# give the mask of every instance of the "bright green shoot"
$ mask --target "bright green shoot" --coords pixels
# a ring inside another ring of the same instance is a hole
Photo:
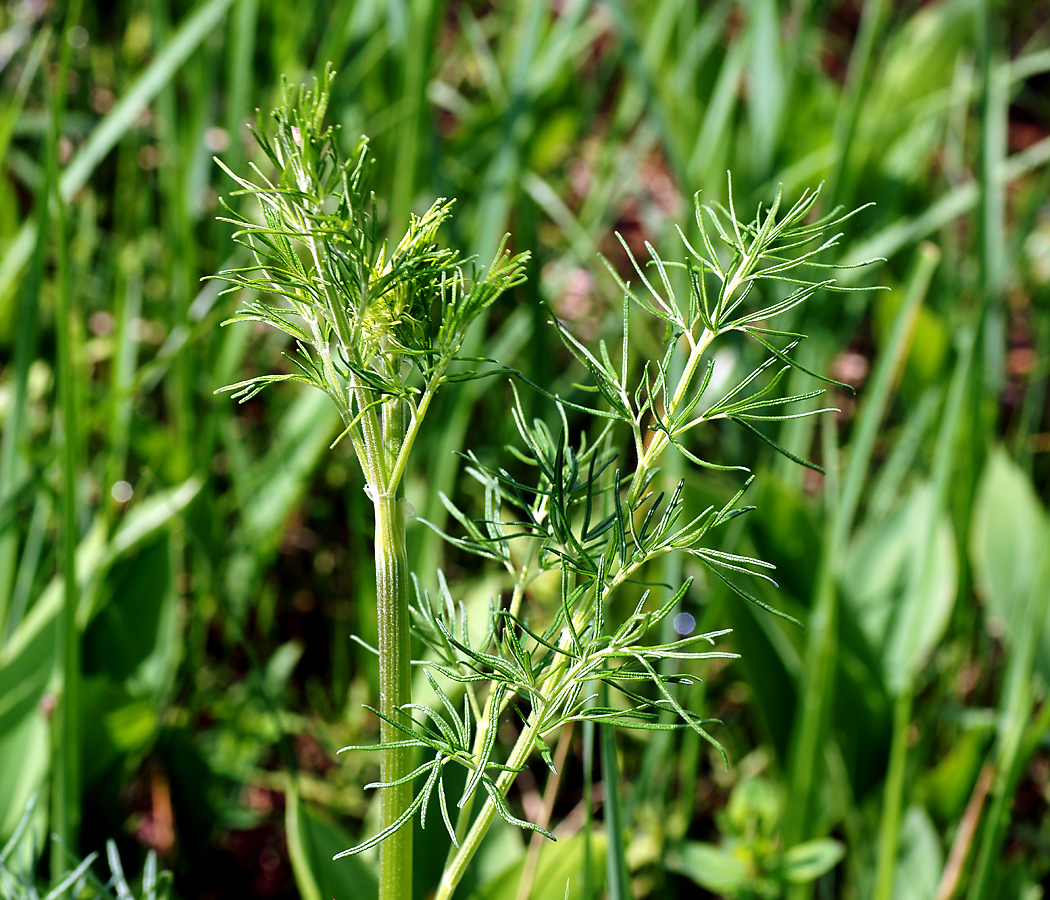
[[[704,253],[686,243],[686,262],[664,261],[651,247],[650,276],[628,252],[643,290],[636,291],[609,267],[624,293],[622,349],[618,366],[604,340],[593,353],[555,320],[565,344],[590,373],[603,408],[591,408],[554,397],[561,425],[555,434],[542,421],[528,422],[519,403],[513,413],[523,446],[514,453],[537,473],[531,485],[469,453],[469,472],[484,488],[485,510],[474,519],[443,497],[464,534],[445,536],[453,545],[504,565],[514,586],[508,609],[493,607],[483,640],[471,642],[464,609],[456,607],[442,578],[438,603],[418,589],[413,614],[417,634],[430,651],[422,664],[443,710],[415,707],[422,719],[398,736],[432,757],[416,771],[428,776],[412,807],[424,817],[433,792],[457,850],[450,858],[435,898],[449,900],[496,814],[527,829],[543,830],[512,815],[505,798],[514,779],[536,753],[553,769],[549,745],[558,731],[570,722],[591,721],[601,726],[652,730],[690,727],[721,750],[702,716],[679,703],[677,689],[693,680],[690,674],[666,675],[666,660],[682,665],[735,654],[709,649],[726,631],[687,635],[668,644],[652,638],[690,590],[691,579],[659,598],[647,590],[627,618],[612,619],[619,591],[643,578],[643,568],[668,553],[687,552],[744,599],[771,609],[736,580],[743,575],[771,580],[769,562],[716,549],[710,540],[715,529],[753,508],[738,505],[753,477],[723,506],[686,514],[684,480],[667,496],[652,487],[662,454],[673,446],[699,466],[726,470],[746,468],[704,461],[683,446],[688,431],[720,419],[736,422],[797,462],[813,466],[778,446],[754,424],[825,411],[793,412],[790,406],[817,397],[821,389],[786,397],[775,392],[788,368],[802,368],[789,354],[803,336],[771,329],[767,325],[823,288],[839,290],[831,279],[807,279],[807,271],[835,268],[820,261],[838,242],[826,232],[853,214],[809,219],[818,195],[810,191],[780,218],[780,196],[751,222],[739,222],[734,211],[695,206]],[[731,331],[745,332],[769,351],[769,359],[719,396],[710,391],[714,374],[712,344]],[[628,327],[632,303],[665,325],[664,352],[659,360],[633,360]],[[545,622],[523,610],[529,587],[538,576],[552,570],[560,574],[561,608]],[[469,772],[453,825],[443,787],[443,771],[450,764],[464,765]],[[522,719],[518,739],[506,755],[497,754],[495,732],[500,715],[512,711]],[[585,412],[597,419],[597,436],[571,441],[569,411]],[[685,268],[690,292],[682,301],[672,287],[671,269]],[[603,683],[623,695],[617,705],[596,705]],[[786,284],[777,299],[758,300],[761,282]],[[636,462],[632,472],[617,467],[629,446]],[[474,795],[483,790],[485,801],[475,819],[470,818]],[[449,694],[455,684],[464,694],[461,714]],[[676,353],[686,357],[679,377],[671,374]],[[524,542],[521,552],[511,553],[511,541]],[[726,249],[719,254],[708,228]]]
[[[827,233],[854,213],[813,217],[819,192],[809,192],[784,212],[779,195],[750,221],[739,220],[734,208],[696,206],[699,250],[684,237],[684,260],[666,261],[652,249],[645,268],[629,254],[639,286],[623,281],[607,263],[623,294],[623,337],[618,365],[604,340],[592,351],[555,321],[566,346],[591,374],[598,407],[552,396],[559,428],[528,421],[518,401],[512,412],[523,445],[514,454],[536,475],[525,480],[469,452],[469,473],[484,488],[485,510],[475,518],[441,496],[460,529],[445,539],[504,568],[513,586],[509,604],[492,604],[480,641],[441,575],[436,599],[415,582],[415,602],[409,606],[400,487],[412,444],[437,388],[484,372],[450,372],[470,322],[502,293],[521,281],[523,257],[500,252],[485,274],[463,275],[461,258],[434,242],[450,205],[440,200],[422,217],[412,217],[406,236],[391,253],[380,239],[375,200],[367,188],[370,163],[362,140],[349,161],[340,161],[332,130],[322,128],[330,75],[317,91],[286,89],[274,140],[256,134],[278,176],[248,181],[229,173],[262,208],[262,223],[235,216],[256,264],[219,276],[268,300],[250,299],[235,320],[262,320],[290,334],[298,345],[291,373],[260,376],[230,387],[246,399],[274,381],[300,380],[325,390],[338,405],[375,507],[379,637],[381,742],[367,748],[381,753],[381,829],[346,855],[380,845],[380,900],[411,896],[411,820],[418,812],[424,824],[433,799],[454,845],[435,898],[450,900],[496,815],[520,827],[551,834],[514,814],[506,796],[535,753],[553,770],[550,742],[567,724],[587,720],[605,728],[693,729],[717,747],[706,720],[679,700],[679,688],[695,676],[664,673],[733,654],[713,647],[726,631],[687,635],[668,643],[653,638],[655,628],[683,602],[693,582],[643,592],[627,617],[615,613],[655,559],[686,552],[743,598],[769,609],[739,578],[770,578],[771,563],[716,548],[711,535],[750,508],[739,504],[753,478],[743,466],[703,460],[686,446],[699,426],[719,420],[734,422],[802,465],[814,466],[779,446],[763,431],[763,423],[825,411],[802,406],[823,390],[784,396],[778,387],[792,366],[825,382],[790,355],[803,336],[769,326],[821,290],[846,290],[824,275],[839,235]],[[653,487],[662,455],[671,447],[699,466],[748,473],[738,492],[721,507],[687,511],[684,480],[668,496]],[[713,345],[730,332],[741,332],[761,344],[769,358],[729,388],[716,393]],[[657,319],[665,331],[660,359],[635,359],[628,328],[632,305]],[[553,614],[527,609],[531,585],[548,571],[560,576],[561,603]],[[410,697],[410,631],[425,651],[419,665],[439,701],[433,708]],[[497,722],[510,714],[521,726],[512,747],[499,747]],[[445,792],[449,765],[465,768],[465,786],[458,798]],[[591,434],[577,423],[582,412],[596,422]],[[620,703],[607,704],[605,687],[621,693]]]
[[[238,226],[237,240],[250,250],[253,264],[219,274],[236,291],[250,291],[241,312],[229,321],[260,320],[292,336],[296,345],[288,373],[262,375],[225,388],[244,401],[275,381],[301,381],[327,392],[336,404],[360,465],[376,517],[375,532],[383,753],[381,763],[382,781],[397,785],[382,795],[382,817],[385,823],[397,823],[412,800],[412,748],[397,745],[398,727],[410,721],[403,707],[410,702],[410,657],[403,477],[416,436],[437,391],[446,383],[482,376],[482,372],[454,367],[469,324],[505,291],[522,281],[526,254],[510,255],[502,245],[488,271],[463,273],[470,261],[436,244],[439,227],[450,217],[451,203],[439,199],[422,217],[412,216],[406,234],[392,250],[382,238],[375,197],[368,184],[372,164],[365,139],[359,140],[350,159],[342,160],[334,128],[323,126],[332,75],[330,69],[315,90],[285,87],[282,105],[275,111],[276,133],[268,138],[261,122],[254,134],[276,174],[269,176],[253,165],[254,181],[242,178],[222,167],[261,208],[261,222],[231,211],[229,221]],[[380,855],[382,897],[411,897],[411,829],[405,829],[385,845]]]

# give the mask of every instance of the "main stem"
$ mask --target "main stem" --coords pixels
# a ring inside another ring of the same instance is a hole
[[[401,707],[410,702],[411,680],[408,599],[408,571],[405,538],[405,507],[395,495],[378,493],[377,487],[372,485],[375,514],[375,550],[378,611],[380,710],[384,717],[397,721],[404,719]],[[412,896],[412,824],[408,823],[386,839],[380,846],[379,900],[409,900]],[[413,783],[408,781],[384,789],[379,793],[381,820],[384,827],[398,818],[413,800]],[[380,756],[381,780],[386,783],[397,781],[412,771],[413,753],[411,746],[382,749]],[[402,741],[405,735],[384,719],[380,727],[380,738],[383,743]]]

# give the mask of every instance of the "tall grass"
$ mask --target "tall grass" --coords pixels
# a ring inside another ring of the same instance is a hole
[[[374,2],[335,4],[155,0],[145,4],[5,8],[0,224],[0,842],[14,830],[32,792],[51,789],[34,813],[34,835],[56,832],[83,855],[115,837],[128,867],[155,847],[181,895],[374,896],[371,861],[329,859],[370,829],[369,760],[352,756],[332,766],[335,747],[368,741],[377,724],[359,705],[377,694],[370,659],[347,635],[375,636],[375,612],[359,601],[372,579],[366,499],[345,451],[324,452],[339,431],[338,416],[315,397],[274,394],[233,410],[212,390],[281,360],[282,344],[213,328],[231,309],[200,276],[227,266],[228,227],[213,222],[217,153],[235,169],[257,155],[241,126],[273,101],[282,73],[294,80],[335,61],[334,119],[398,165],[377,173],[391,223],[443,196],[459,197],[449,241],[491,258],[491,239],[509,229],[534,258],[516,305],[492,308],[479,347],[567,396],[582,376],[540,327],[552,313],[597,339],[618,315],[619,292],[595,260],[599,250],[621,267],[613,228],[644,254],[644,239],[662,249],[693,192],[722,201],[729,167],[741,208],[826,178],[825,196],[847,206],[874,199],[848,256],[889,258],[877,277],[892,291],[817,304],[790,327],[813,335],[809,369],[846,373],[859,391],[824,430],[789,422],[769,437],[831,469],[824,480],[783,468],[756,484],[766,516],[727,535],[724,550],[760,553],[778,564],[780,589],[760,597],[802,619],[805,630],[735,608],[714,585],[698,582],[685,608],[698,624],[731,619],[740,660],[710,674],[694,697],[731,753],[728,772],[688,737],[621,742],[617,760],[581,727],[571,740],[592,748],[590,769],[563,772],[550,819],[562,838],[533,860],[532,895],[601,896],[608,867],[634,896],[673,897],[703,888],[719,895],[1018,897],[1045,879],[1046,588],[1048,355],[1046,9],[1039,3],[658,2],[465,4]],[[490,381],[439,397],[406,495],[421,517],[443,524],[438,490],[469,500],[456,453],[467,443],[492,459],[509,438],[505,388]],[[517,896],[528,850],[513,831],[495,831],[456,896]],[[420,548],[408,564],[426,582],[443,565],[469,607],[509,587],[411,523]],[[793,883],[790,848],[830,838],[845,856],[814,884]],[[686,497],[701,508],[724,487],[716,476],[687,474]],[[602,798],[624,817],[623,840],[605,840]],[[417,859],[418,896],[436,883],[441,861]],[[717,441],[734,456],[762,455],[728,430]],[[528,811],[546,800],[526,782],[511,804]],[[737,859],[750,866],[746,882],[714,879]],[[725,357],[740,372],[752,361],[743,345]]]

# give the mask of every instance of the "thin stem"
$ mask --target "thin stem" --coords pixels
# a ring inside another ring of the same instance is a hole
[[[666,419],[673,420],[688,395],[689,388],[698,367],[704,355],[717,334],[709,330],[705,329],[692,347],[674,394],[667,404],[664,413]],[[638,467],[631,481],[626,506],[629,510],[640,498],[642,487],[646,483],[648,474],[664,451],[670,439],[666,433],[662,431],[655,434],[640,459]]]
[[[372,484],[375,515],[375,550],[379,637],[380,712],[388,719],[403,719],[401,707],[411,701],[411,681],[408,598],[408,571],[406,550],[404,505],[399,498],[380,491],[379,486]],[[403,900],[412,896],[412,826],[407,825],[388,837],[380,846],[379,900]],[[380,793],[381,823],[384,827],[398,818],[414,799],[412,781],[383,789]],[[391,747],[380,752],[381,781],[389,783],[401,779],[412,770],[413,748]],[[381,721],[380,738],[383,743],[399,741],[403,736],[389,721]]]
[[[351,436],[363,472],[370,491],[377,496],[382,493],[396,493],[388,484],[386,477],[386,456],[384,450],[384,438],[375,408],[368,408],[369,402],[368,390],[356,383],[352,376],[351,389],[355,396],[359,411],[359,421],[356,427],[359,431],[359,439],[351,429]],[[346,418],[350,417],[351,413],[347,411]]]
[[[497,810],[493,799],[489,796],[462,842],[459,849],[445,867],[440,884],[433,900],[450,900],[492,822]],[[502,772],[496,782],[497,789],[505,796],[517,775],[516,770],[523,766],[534,749],[536,737],[540,734],[546,711],[541,703],[533,709],[528,726],[520,735],[507,761],[508,771]]]
[[[496,781],[497,788],[504,797],[517,775],[535,748],[537,737],[542,737],[558,725],[557,720],[544,727],[549,711],[559,710],[565,701],[567,693],[573,689],[583,674],[593,663],[593,657],[578,662],[567,670],[563,660],[556,664],[539,686],[539,694],[549,697],[549,702],[538,701],[534,706],[526,729],[520,733],[506,764],[507,768]],[[465,837],[460,838],[460,848],[446,863],[441,883],[433,900],[449,900],[489,828],[496,813],[496,806],[489,796]],[[618,654],[616,649],[607,649],[594,655],[601,659]],[[464,814],[461,814],[460,823],[469,818],[469,806],[464,803]],[[548,691],[547,684],[553,682],[554,688]]]
[[[630,877],[626,861],[624,839],[625,822],[623,805],[620,792],[620,774],[616,749],[615,728],[607,723],[598,724],[604,801],[603,812],[607,840],[606,851],[606,862],[609,900],[630,900]],[[601,704],[609,706],[608,684],[604,682],[601,686]]]
[[[534,538],[529,541],[529,549],[515,582],[510,605],[510,614],[516,617],[519,612],[529,574],[540,542]],[[483,711],[478,720],[472,752],[472,758],[478,758],[487,740],[489,719],[493,694],[490,690]],[[475,795],[471,794],[464,803],[457,819],[457,840],[462,841],[469,823]],[[503,705],[510,702],[510,694],[504,696]],[[450,856],[455,848],[450,848]]]
[[[665,416],[669,421],[674,418],[688,395],[690,384],[705,353],[717,336],[715,332],[705,329],[693,344],[674,393],[665,408]],[[630,516],[637,503],[641,498],[642,491],[648,480],[648,474],[656,464],[670,440],[666,432],[659,431],[653,437],[645,451],[640,455],[637,469],[631,478],[625,505],[626,515]],[[578,627],[582,627],[588,619],[595,603],[601,603],[604,597],[618,586],[642,561],[629,565],[624,560],[624,564],[609,585],[596,585],[581,601],[576,617]],[[612,547],[615,537],[610,537],[607,552]]]
[[[537,823],[541,828],[548,828],[561,779],[573,731],[573,723],[570,722],[561,733],[554,757],[554,773],[549,776],[543,795],[541,814]],[[534,832],[530,840],[526,859],[517,891],[516,900],[528,900],[532,890],[545,837],[538,832]]]
[[[995,895],[994,877],[1005,833],[1010,821],[1010,806],[1026,761],[1035,747],[1034,741],[1025,741],[1026,731],[1038,736],[1045,732],[1034,731],[1033,724],[1045,726],[1045,714],[1035,717],[1033,709],[1034,694],[1033,671],[1038,642],[1048,613],[1048,598],[1050,594],[1050,541],[1046,541],[1046,549],[1040,569],[1032,583],[1031,593],[1025,605],[1023,620],[1027,626],[1016,643],[1006,676],[1000,703],[1001,715],[995,758],[996,770],[988,813],[983,827],[967,900],[984,900]]]
[[[428,384],[422,396],[416,409],[410,411],[409,422],[394,462],[390,476],[390,483],[391,489],[396,489],[400,482],[407,464],[407,460],[413,446],[419,428],[428,410],[444,372],[444,366],[441,371],[435,374]]]
[[[62,433],[61,484],[62,569],[64,580],[63,606],[58,618],[58,655],[62,676],[61,695],[54,721],[54,772],[52,778],[52,828],[65,847],[76,853],[79,840],[81,776],[80,757],[80,714],[81,648],[76,619],[79,596],[76,566],[78,536],[77,517],[77,483],[80,464],[80,440],[77,406],[76,370],[80,359],[69,276],[69,249],[67,244],[65,199],[59,191],[49,198],[45,188],[40,198],[54,203],[52,211],[54,243],[56,249],[55,322],[59,378],[59,397]],[[48,186],[58,183],[58,139],[62,132],[66,100],[66,85],[71,63],[70,47],[63,46],[55,84],[57,88],[52,100],[52,115],[45,149]],[[58,883],[69,868],[65,856],[55,845],[50,860],[52,885]],[[69,6],[65,22],[67,28],[79,19],[81,2],[76,0]],[[47,216],[47,210],[40,208],[41,216]]]
[[[341,385],[341,381],[335,369],[327,343],[322,337],[316,316],[310,315],[305,317],[310,327],[314,345],[321,356],[325,377],[328,382],[327,391],[336,403],[337,407],[345,422],[349,417],[349,409]]]
[[[68,277],[68,257],[65,239],[65,211],[61,198],[56,198],[54,229],[57,258],[55,319],[62,435],[61,471],[62,475],[61,510],[63,605],[58,621],[58,646],[62,677],[62,691],[54,724],[55,751],[52,796],[52,827],[64,845],[75,852],[78,844],[80,800],[79,706],[80,684],[80,648],[76,617],[79,600],[76,560],[78,538],[77,515],[77,479],[80,462],[80,441],[76,402],[76,369],[79,353],[76,345]],[[52,882],[57,884],[68,869],[64,854],[55,851],[51,859]]]
[[[962,878],[965,865],[976,834],[987,797],[995,775],[995,766],[988,761],[981,770],[957,831],[935,895],[935,900],[952,900]],[[1045,706],[1045,710],[1050,713],[1050,706]]]
[[[888,773],[885,785],[883,810],[880,831],[875,882],[874,900],[889,900],[893,895],[900,835],[900,827],[907,753],[907,737],[911,719],[913,695],[913,687],[910,685],[897,696],[895,704]]]
[[[850,58],[845,88],[837,110],[833,130],[832,150],[838,153],[827,195],[828,207],[834,207],[839,198],[855,135],[862,99],[869,85],[867,77],[874,45],[880,31],[886,6],[885,0],[866,0],[863,8],[859,30]]]

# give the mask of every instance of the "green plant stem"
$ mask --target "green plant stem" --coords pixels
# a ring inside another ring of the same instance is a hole
[[[76,619],[79,596],[76,566],[76,552],[79,539],[77,517],[77,480],[81,462],[76,371],[80,357],[69,278],[69,246],[67,241],[65,199],[59,190],[51,195],[56,268],[55,277],[55,321],[62,441],[61,468],[61,535],[64,594],[62,608],[58,618],[58,657],[62,675],[61,695],[54,720],[54,746],[51,807],[51,827],[66,849],[76,853],[80,824],[80,686],[81,652]],[[66,100],[66,83],[71,64],[70,44],[63,44],[52,103],[53,112],[46,153],[50,185],[58,183],[58,141],[63,129]],[[59,884],[69,868],[65,854],[56,845],[50,859],[51,885]],[[81,0],[74,0],[67,9],[65,27],[79,20]]]
[[[894,706],[894,717],[888,771],[884,789],[884,800],[880,828],[875,881],[873,900],[891,900],[893,894],[900,837],[900,827],[907,754],[907,739],[913,703],[913,686],[909,685],[897,695]]]
[[[935,452],[931,481],[933,492],[922,550],[905,592],[904,616],[910,625],[906,633],[912,636],[919,631],[917,615],[934,589],[931,560],[934,556],[939,525],[946,510],[957,441],[958,426],[967,385],[973,344],[971,328],[964,327],[959,355],[947,401]],[[907,732],[910,721],[919,662],[911,655],[913,661],[896,669],[897,677],[889,676],[889,687],[896,695],[893,736],[885,791],[877,861],[874,900],[889,900],[893,897],[899,844],[907,752]]]
[[[702,359],[707,350],[718,334],[705,329],[695,341],[690,334],[686,334],[690,352],[673,396],[668,400],[664,414],[667,420],[673,420],[688,396],[690,386]],[[647,483],[648,473],[656,464],[671,439],[665,432],[661,431],[654,434],[647,447],[639,455],[639,464],[631,483],[625,506],[629,510],[640,499],[643,486]],[[642,445],[642,425],[639,421],[635,426],[636,446],[640,449]],[[698,418],[684,426],[679,433],[700,423],[703,419]],[[731,298],[736,286],[734,281],[727,290],[726,296]]]
[[[389,477],[392,458],[400,451],[407,453],[412,443],[405,435],[404,408],[397,400],[383,405],[380,412],[367,408],[367,393],[357,389],[357,402],[361,410],[362,443],[358,451],[375,512],[375,556],[378,627],[380,714],[380,737],[382,744],[401,742],[403,734],[391,721],[407,721],[401,707],[411,702],[411,661],[408,570],[405,528],[405,507],[400,482]],[[401,900],[412,897],[412,827],[403,827],[380,844],[379,900]],[[410,779],[380,791],[380,815],[382,828],[392,823],[413,803],[413,783]],[[412,747],[394,747],[380,751],[380,774],[382,783],[398,782],[411,772],[414,756]],[[330,357],[325,356],[326,365],[332,366]]]
[[[509,610],[512,617],[518,616],[526,587],[539,546],[539,540],[534,538],[530,541],[526,556],[516,577]],[[479,756],[487,740],[489,718],[494,694],[490,692],[482,712],[476,715],[477,727],[472,752],[474,759]],[[466,833],[476,794],[472,794],[464,802],[457,819],[456,836],[461,843]],[[455,847],[451,847],[449,854],[450,861],[455,851]],[[509,695],[502,700],[504,707],[509,701]]]
[[[378,611],[380,712],[389,719],[400,720],[403,715],[401,707],[411,700],[411,680],[408,599],[408,571],[405,538],[405,515],[403,501],[392,494],[380,493],[372,486],[375,517],[375,552]],[[379,900],[404,900],[412,897],[412,827],[403,827],[380,844]],[[410,780],[382,790],[379,794],[381,819],[384,827],[400,816],[413,801],[413,784]],[[413,752],[411,747],[391,747],[381,751],[380,762],[382,782],[395,782],[412,770]],[[381,742],[399,742],[404,735],[385,719],[381,724]]]
[[[631,894],[629,872],[626,859],[624,808],[619,785],[620,775],[616,747],[614,726],[600,723],[598,730],[600,738],[602,779],[604,788],[604,818],[607,841],[606,854],[608,889],[608,900],[630,900]],[[608,706],[608,685],[603,683],[601,687],[601,704]]]
[[[994,877],[1010,815],[1011,802],[1029,752],[1034,751],[1036,744],[1024,739],[1034,717],[1033,673],[1038,643],[1048,612],[1048,598],[1050,594],[1050,538],[1048,538],[1041,566],[1026,605],[1027,627],[1012,654],[1003,691],[1000,725],[996,754],[996,772],[991,801],[981,837],[973,875],[967,896],[968,900],[983,900],[995,896]]]
[[[79,812],[79,696],[80,652],[76,616],[79,597],[76,567],[76,549],[78,541],[76,487],[80,453],[75,393],[75,351],[67,275],[63,213],[60,208],[55,217],[54,231],[58,248],[58,285],[56,291],[56,339],[59,373],[61,417],[63,438],[61,461],[62,483],[61,504],[62,563],[64,598],[58,629],[59,656],[62,674],[62,692],[54,722],[56,746],[52,794],[52,827],[65,846],[76,852]],[[68,869],[63,853],[52,853],[52,883],[59,882]]]
[[[865,0],[859,30],[850,59],[846,82],[836,115],[833,132],[833,145],[838,154],[838,159],[834,166],[827,196],[829,207],[834,207],[841,196],[843,180],[849,163],[862,101],[869,83],[868,77],[872,53],[876,39],[881,30],[887,3],[883,0]]]
[[[593,896],[595,892],[592,885],[593,833],[594,803],[593,799],[594,741],[596,726],[592,720],[583,721],[582,736],[583,794],[582,799],[584,814],[583,833],[582,896],[586,898]],[[588,702],[588,707],[593,706],[594,702],[593,696]]]
[[[1000,737],[997,755],[997,766],[992,791],[992,799],[984,825],[968,900],[982,900],[995,896],[993,885],[1003,839],[1010,820],[1009,808],[1024,762],[1021,750],[1026,723],[1034,716],[1031,683],[1016,679],[1018,683],[1006,705],[1007,725]],[[1029,633],[1036,634],[1034,627]]]
[[[537,702],[533,708],[527,728],[520,734],[506,763],[506,768],[496,781],[496,786],[504,797],[517,775],[535,749],[537,737],[544,734],[543,726],[548,709],[557,709],[564,698],[564,692],[571,689],[580,675],[581,663],[577,664],[567,671],[562,664],[554,667],[538,687],[537,696],[548,696],[548,703]],[[434,900],[449,900],[490,826],[497,810],[492,798],[488,797],[484,805],[465,836],[457,834],[460,846],[446,863],[443,876]],[[591,591],[592,603],[602,603],[609,593],[630,577],[639,564],[632,564],[619,571],[610,585]],[[478,737],[487,726],[491,700],[491,694],[479,723],[474,756],[478,754]],[[470,799],[461,810],[457,832],[461,832],[465,822],[469,820]],[[602,655],[615,656],[617,652],[609,647]],[[602,740],[603,754],[607,748]],[[509,697],[504,700],[504,706],[509,702]],[[524,586],[524,579],[518,583]]]
[[[548,709],[558,709],[567,690],[571,690],[582,673],[580,662],[568,670],[562,663],[556,665],[538,687],[536,697],[548,697],[546,703],[537,699],[531,713],[528,725],[519,735],[502,772],[495,783],[501,795],[505,796],[517,775],[535,749],[537,737],[542,737]],[[497,810],[490,795],[464,837],[459,838],[459,847],[446,863],[441,882],[433,900],[449,900],[490,826]],[[460,824],[469,819],[469,800],[461,811]],[[486,715],[482,721],[487,721],[490,707],[486,703]],[[607,655],[616,655],[609,650]]]
[[[55,166],[45,166],[45,173],[37,188],[34,203],[38,225],[31,266],[19,289],[14,348],[8,371],[14,373],[10,389],[12,398],[0,441],[0,499],[6,501],[15,491],[25,466],[19,451],[26,439],[27,420],[26,416],[30,366],[37,352],[40,294],[47,265],[51,223],[49,211],[50,198],[53,194],[52,179],[56,175]],[[12,523],[0,530],[0,635],[12,633],[15,622],[11,590],[18,552],[18,536],[16,526]]]
[[[790,847],[806,839],[812,823],[811,812],[821,748],[830,712],[834,674],[838,656],[838,623],[839,609],[837,589],[834,579],[830,572],[819,580],[813,611],[807,624],[808,638],[800,695],[800,708],[789,758],[791,810],[784,827],[785,846]],[[831,543],[835,535],[835,528],[825,527],[826,550],[822,570],[829,569],[832,549],[838,550],[839,545]],[[799,885],[788,894],[792,897],[805,896],[808,891],[807,885]]]
[[[554,805],[565,769],[566,759],[573,735],[573,724],[569,723],[561,732],[553,758],[555,771],[547,779],[544,791],[542,812],[537,824],[548,829]],[[529,842],[527,854],[515,900],[529,900],[531,895],[545,838],[538,832],[533,832]]]

